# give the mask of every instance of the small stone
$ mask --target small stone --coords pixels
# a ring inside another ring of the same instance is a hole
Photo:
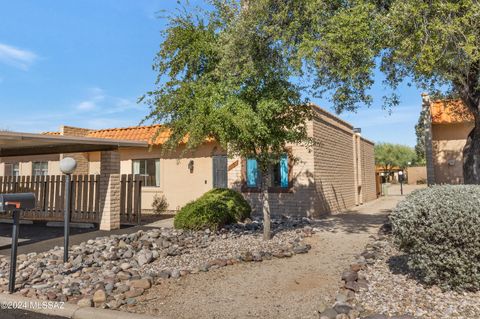
[[[93,303],[92,298],[86,297],[87,298],[83,298],[78,301],[77,304],[80,307],[92,307],[93,305]]]
[[[149,289],[151,286],[151,281],[148,279],[140,279],[138,280],[133,280],[129,282],[130,287],[136,288]]]
[[[93,301],[95,305],[98,305],[105,302],[106,300],[106,294],[104,290],[102,289],[100,289],[95,292],[93,296]]]
[[[342,275],[341,279],[347,282],[354,281],[356,281],[358,278],[358,274],[357,272],[348,270],[343,272]]]
[[[336,319],[336,317],[338,313],[332,308],[328,308],[324,310],[320,315],[321,319],[323,317],[330,319]]]
[[[388,319],[388,317],[384,315],[380,314],[375,314],[362,318],[365,319]]]
[[[125,297],[128,299],[129,298],[134,298],[139,296],[143,294],[144,293],[144,289],[140,288],[133,288],[125,293]]]
[[[353,308],[351,306],[343,304],[338,304],[334,306],[334,310],[339,314],[348,314]]]

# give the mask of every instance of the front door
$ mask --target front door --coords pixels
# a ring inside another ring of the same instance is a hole
[[[225,155],[220,155],[216,156],[213,156],[213,187],[216,188],[227,188],[228,186],[227,180],[228,180],[227,156]]]

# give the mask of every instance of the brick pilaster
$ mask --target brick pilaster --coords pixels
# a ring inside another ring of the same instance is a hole
[[[100,201],[100,230],[111,230],[120,228],[120,156],[118,151],[103,151],[101,154],[99,191]]]

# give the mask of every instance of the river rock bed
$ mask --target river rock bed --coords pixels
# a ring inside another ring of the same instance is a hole
[[[373,244],[376,260],[358,273],[368,281],[368,289],[360,289],[357,299],[364,312],[380,314],[377,318],[385,318],[389,315],[408,314],[408,318],[437,319],[463,319],[480,318],[480,292],[463,292],[443,291],[436,286],[430,287],[423,285],[409,275],[406,257],[395,246],[392,242],[391,236],[380,236]]]
[[[16,293],[29,297],[53,301],[64,301],[86,306],[117,309],[123,305],[135,304],[137,298],[153,285],[169,278],[175,278],[242,262],[260,262],[265,259],[290,257],[296,254],[307,253],[311,247],[302,241],[303,237],[310,236],[315,232],[308,219],[283,218],[272,221],[273,239],[268,241],[262,240],[262,224],[260,220],[248,221],[244,224],[231,225],[218,231],[185,231],[166,228],[153,228],[147,231],[138,231],[132,234],[114,235],[92,239],[70,248],[70,257],[68,263],[63,263],[63,247],[56,247],[48,252],[19,255],[17,261]],[[9,259],[0,257],[0,292],[6,292],[8,283]]]

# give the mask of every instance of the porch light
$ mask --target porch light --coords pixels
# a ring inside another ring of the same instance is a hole
[[[192,160],[190,160],[188,164],[188,168],[190,171],[190,173],[193,173],[194,167],[194,161]]]
[[[70,229],[71,202],[71,175],[75,170],[77,166],[76,160],[70,157],[65,157],[60,162],[60,170],[66,175],[65,184],[65,200],[64,223],[64,262],[67,263],[68,259],[69,239]]]

